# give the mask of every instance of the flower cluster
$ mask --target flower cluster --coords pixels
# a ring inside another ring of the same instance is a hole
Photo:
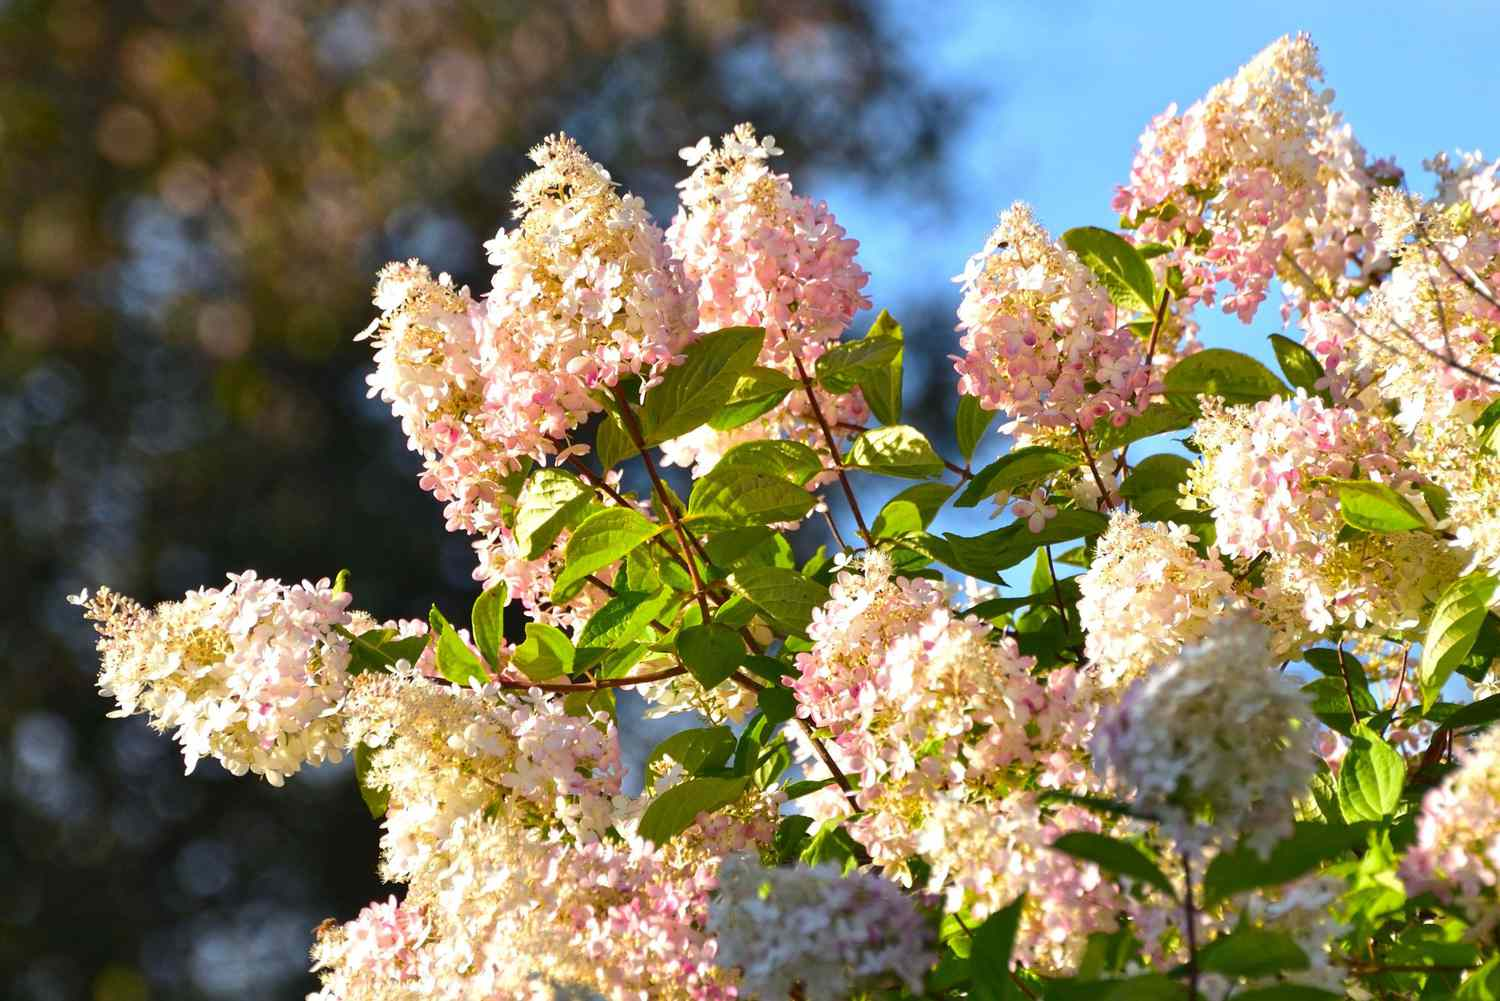
[[[1143,240],[1165,244],[1169,250],[1153,261],[1158,270],[1179,269],[1186,305],[1213,302],[1215,283],[1228,282],[1232,288],[1223,308],[1248,323],[1266,296],[1271,278],[1279,274],[1298,298],[1356,294],[1388,263],[1375,245],[1369,198],[1376,187],[1397,182],[1401,174],[1387,162],[1372,162],[1332,106],[1333,91],[1318,87],[1323,75],[1313,43],[1304,35],[1281,38],[1179,115],[1174,104],[1153,120],[1143,134],[1128,183],[1119,189],[1112,205]]]
[[[931,865],[928,889],[967,904],[979,918],[1009,902],[1029,878],[1042,879],[1036,864],[1046,854],[1041,815],[1033,795],[1009,795],[1030,785],[1075,789],[1087,779],[1081,753],[1089,723],[1088,706],[1079,703],[1075,672],[1061,668],[1043,680],[1032,676],[1033,660],[1020,655],[1013,639],[995,639],[988,624],[952,614],[944,591],[930,582],[896,577],[886,557],[872,551],[836,577],[829,602],[815,611],[809,632],[814,649],[798,655],[799,676],[793,684],[799,716],[831,735],[830,752],[861,782],[856,798],[862,812],[848,827],[888,876],[909,883],[908,859],[919,854]],[[1102,921],[1074,925],[1081,933],[1066,940],[1023,945],[1030,955],[1073,952]],[[1043,934],[1043,903],[1028,909],[1026,943]],[[993,875],[1008,868],[1019,874],[1016,881],[992,885]]]
[[[1292,680],[1276,671],[1267,631],[1243,613],[1223,618],[1208,634],[1134,684],[1100,720],[1091,748],[1098,768],[1112,771],[1119,786],[1133,791],[1137,808],[1160,821],[1163,832],[1191,851],[1243,831],[1263,853],[1292,830],[1293,799],[1305,790],[1314,766],[1314,727],[1307,699]]]
[[[1202,457],[1188,472],[1187,504],[1212,509],[1217,549],[1242,561],[1264,556],[1264,585],[1253,594],[1268,621],[1277,628],[1277,649],[1286,649],[1337,624],[1376,631],[1413,624],[1445,575],[1462,564],[1440,540],[1426,533],[1362,534],[1347,536],[1335,480],[1370,479],[1401,490],[1415,511],[1426,510],[1420,477],[1402,462],[1406,457],[1400,435],[1377,415],[1350,407],[1330,407],[1314,396],[1280,397],[1250,406],[1226,407],[1208,399],[1193,435]]]
[[[1025,204],[1017,203],[1004,212],[982,251],[971,258],[960,277],[963,293],[958,313],[962,356],[954,358],[961,392],[975,396],[986,409],[1004,411],[1011,421],[1001,429],[1024,439],[1039,433],[1088,429],[1102,419],[1118,425],[1145,407],[1152,389],[1151,364],[1144,345],[1128,328],[1115,325],[1115,308],[1105,290],[1072,251],[1052,239]]]
[[[1196,539],[1188,525],[1144,522],[1135,510],[1120,510],[1111,515],[1108,529],[1101,535],[1088,571],[1077,579],[1080,592],[1078,613],[1086,635],[1085,652],[1090,668],[1090,679],[1101,692],[1116,693],[1148,672],[1155,664],[1176,654],[1184,644],[1201,638],[1235,598],[1235,583],[1211,546],[1204,558],[1191,546]]]
[[[749,996],[768,999],[790,997],[795,986],[808,1001],[839,1001],[888,979],[903,983],[910,991],[918,991],[934,957],[929,949],[928,934],[911,898],[882,877],[865,874],[842,875],[834,866],[765,868],[755,858],[742,855],[726,859],[720,867],[718,889],[709,913],[708,927],[718,940],[717,962],[741,972],[741,990]]]
[[[1416,847],[1407,855],[1403,875],[1411,893],[1432,891],[1441,899],[1466,910],[1480,932],[1500,926],[1500,899],[1495,888],[1500,885],[1500,730],[1492,729],[1461,753],[1459,767],[1425,796],[1418,822]]]
[[[766,334],[759,363],[795,380],[814,363],[839,338],[856,312],[871,305],[861,292],[870,277],[855,261],[858,242],[848,237],[825,204],[794,193],[789,176],[772,172],[769,159],[781,153],[770,136],[757,140],[753,127],[744,123],[725,136],[716,150],[707,138],[680,152],[693,170],[680,184],[681,205],[666,238],[698,293],[698,328],[704,332],[741,325],[764,327]],[[767,438],[795,439],[817,448],[824,444],[805,395],[799,388],[770,411],[735,429],[719,430],[706,426],[664,445],[665,462],[693,468],[695,475],[704,475],[734,443]],[[832,425],[861,425],[868,415],[858,390],[836,395],[818,388],[819,406]]]
[[[339,709],[348,685],[349,643],[339,628],[349,622],[347,593],[335,593],[328,580],[291,586],[247,572],[229,575],[228,587],[191,591],[179,602],[165,603],[151,610],[107,589],[73,598],[97,626],[101,659],[99,690],[119,704],[113,717],[145,712],[158,731],[174,731],[190,773],[200,758],[213,757],[234,775],[252,772],[278,786],[305,763],[341,760],[345,741]]]

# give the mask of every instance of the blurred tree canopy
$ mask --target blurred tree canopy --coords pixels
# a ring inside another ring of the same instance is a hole
[[[861,0],[115,0],[0,0],[0,567],[0,663],[0,900],[0,976],[18,998],[135,1001],[148,998],[300,997],[312,984],[304,969],[312,926],[328,914],[346,918],[383,889],[372,878],[376,832],[343,769],[318,770],[279,791],[226,776],[209,761],[185,781],[176,747],[135,721],[106,720],[89,635],[63,594],[100,583],[157,601],[246,567],[293,580],[352,568],[359,604],[379,615],[469,603],[472,557],[465,540],[443,533],[439,506],[415,486],[417,464],[382,406],[363,399],[367,352],[350,339],[372,316],[367,294],[384,260],[415,255],[484,289],[481,242],[509,217],[509,190],[533,141],[562,127],[661,213],[669,212],[680,147],[749,119],[787,148],[786,167],[931,186],[942,134],[954,126],[955,100],[931,89]]]

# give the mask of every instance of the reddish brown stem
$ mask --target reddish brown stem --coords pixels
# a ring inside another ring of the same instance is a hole
[[[791,355],[815,418],[822,432],[833,462],[840,483],[861,536],[867,545],[873,545],[873,538],[863,516],[855,494],[849,481],[842,457],[831,428],[818,401],[813,381],[808,374],[798,354],[792,350]]]

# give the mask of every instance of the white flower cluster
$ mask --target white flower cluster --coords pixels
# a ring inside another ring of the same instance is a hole
[[[857,873],[842,877],[835,866],[765,868],[753,856],[739,855],[726,859],[720,868],[718,893],[710,907],[708,928],[717,938],[719,964],[740,969],[742,996],[772,1001],[796,994],[810,1001],[841,1001],[884,980],[898,980],[913,992],[920,990],[925,972],[933,962],[925,927],[912,898],[878,875]]]
[[[1404,863],[1403,874],[1411,893],[1430,891],[1465,910],[1480,932],[1500,926],[1500,898],[1495,887],[1500,886],[1500,729],[1491,728],[1462,753],[1460,766],[1425,796],[1417,828],[1417,841]]]
[[[305,762],[341,761],[345,743],[339,707],[348,686],[349,643],[335,628],[348,624],[348,593],[335,593],[328,580],[291,586],[247,572],[229,575],[228,587],[190,591],[182,601],[162,604],[152,611],[105,588],[90,598],[86,592],[71,599],[96,623],[101,657],[100,691],[119,705],[110,715],[120,717],[145,712],[158,731],[171,731],[182,746],[188,773],[202,757],[213,757],[234,775],[254,772],[278,787]]]
[[[1189,851],[1248,831],[1251,844],[1263,853],[1292,831],[1293,799],[1306,789],[1315,765],[1314,729],[1307,699],[1293,680],[1276,671],[1267,630],[1243,614],[1224,617],[1201,641],[1192,644],[1129,689],[1119,704],[1102,715],[1091,747],[1097,768],[1112,771],[1119,785],[1134,789],[1135,806],[1160,821],[1163,831]]]

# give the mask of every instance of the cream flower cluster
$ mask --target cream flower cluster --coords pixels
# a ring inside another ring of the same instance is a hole
[[[681,152],[694,171],[679,185],[682,205],[667,232],[668,242],[698,293],[698,329],[708,331],[743,325],[764,327],[766,333],[759,364],[798,379],[797,358],[810,374],[817,358],[840,337],[855,313],[871,304],[862,291],[870,276],[855,261],[858,242],[848,237],[825,204],[794,193],[789,176],[772,172],[770,159],[781,152],[770,135],[758,140],[751,125],[743,124],[724,136],[717,150],[707,138]],[[804,392],[798,388],[772,410],[741,427],[722,432],[705,426],[663,446],[667,463],[693,467],[695,477],[705,474],[733,444],[767,438],[795,439],[822,450],[826,448]],[[836,395],[818,388],[819,405],[831,424],[862,424],[869,416],[858,390]]]
[[[1235,601],[1235,583],[1211,546],[1205,559],[1191,547],[1196,538],[1184,524],[1143,523],[1138,512],[1122,508],[1111,515],[1108,528],[1100,537],[1088,571],[1078,578],[1080,595],[1077,610],[1085,635],[1085,649],[1090,681],[1103,693],[1117,694],[1127,685],[1145,675],[1154,664],[1176,654],[1184,644],[1200,639],[1224,611],[1224,604]]]
[[[1101,718],[1091,746],[1096,768],[1111,772],[1121,788],[1134,791],[1133,804],[1159,821],[1162,831],[1189,851],[1244,833],[1264,855],[1276,841],[1292,833],[1293,799],[1305,791],[1315,766],[1314,725],[1307,699],[1294,680],[1277,671],[1267,630],[1243,613],[1223,618],[1208,634],[1134,684]]]
[[[1463,909],[1475,925],[1477,936],[1500,925],[1500,808],[1500,729],[1491,728],[1460,754],[1460,766],[1425,796],[1418,821],[1416,844],[1406,857],[1402,874],[1411,893],[1431,891],[1441,899]]]
[[[1413,625],[1427,602],[1462,563],[1440,539],[1426,532],[1347,535],[1333,479],[1373,479],[1398,489],[1420,513],[1427,505],[1417,486],[1422,478],[1404,465],[1404,439],[1395,428],[1368,411],[1328,406],[1301,393],[1294,399],[1280,397],[1250,406],[1226,407],[1207,399],[1193,437],[1202,454],[1188,473],[1187,504],[1212,508],[1217,548],[1228,556],[1244,560],[1265,555],[1264,586],[1254,593],[1267,621],[1277,628],[1277,648],[1285,650],[1337,624],[1377,631]]]
[[[1266,295],[1271,278],[1279,274],[1296,298],[1355,295],[1388,263],[1375,244],[1369,197],[1376,186],[1398,182],[1401,173],[1388,163],[1371,161],[1332,105],[1333,91],[1318,87],[1323,75],[1314,44],[1304,35],[1283,37],[1179,115],[1174,104],[1154,119],[1143,133],[1128,183],[1119,189],[1112,205],[1144,240],[1164,243],[1174,248],[1154,261],[1157,269],[1180,268],[1188,304],[1212,302],[1216,282],[1232,285],[1223,307],[1248,324]]]
[[[972,257],[959,277],[963,293],[958,312],[962,356],[954,357],[961,392],[975,396],[986,409],[1004,411],[1011,419],[1001,430],[1023,438],[1048,430],[1088,429],[1101,419],[1119,425],[1146,406],[1152,386],[1151,367],[1143,344],[1128,328],[1115,324],[1115,308],[1105,290],[1072,251],[1053,240],[1025,204],[1017,203],[1004,212],[982,251]]]
[[[837,577],[808,631],[814,649],[798,655],[799,678],[792,684],[799,716],[831,737],[830,752],[861,783],[856,798],[862,812],[848,823],[850,832],[889,878],[910,884],[909,860],[918,854],[931,866],[927,890],[947,895],[951,906],[967,906],[978,919],[1009,902],[1029,881],[1064,878],[1050,868],[1045,816],[1027,787],[1080,789],[1088,778],[1082,755],[1093,710],[1080,694],[1075,671],[1059,667],[1042,680],[1032,676],[1033,659],[1019,655],[1014,639],[995,639],[988,624],[952,614],[944,591],[927,580],[896,577],[885,555],[871,551]],[[1047,928],[1043,902],[1027,907],[1021,951],[1054,969],[1077,956],[1090,932],[1109,924],[1106,909],[1091,897],[1057,918],[1077,933],[1065,936]],[[807,806],[816,815],[841,816],[830,801]],[[993,882],[1002,870],[1015,875],[1008,883]]]
[[[774,1000],[795,995],[811,1001],[841,1001],[885,982],[899,982],[915,993],[921,990],[924,974],[934,961],[928,933],[911,897],[882,877],[857,872],[844,877],[834,865],[764,868],[754,856],[738,855],[726,859],[720,868],[717,892],[709,910],[708,929],[717,938],[717,963],[740,971],[742,996]]]
[[[476,811],[502,809],[515,827],[586,840],[597,839],[613,822],[614,798],[620,794],[621,769],[617,734],[608,715],[572,716],[565,712],[560,701],[546,698],[540,692],[506,693],[493,684],[469,689],[429,681],[410,672],[387,675],[362,675],[356,679],[344,708],[350,741],[372,749],[367,785],[391,790],[382,839],[382,873],[387,880],[407,880],[429,864],[455,822]]]
[[[74,597],[99,632],[100,690],[119,704],[112,717],[146,713],[157,731],[172,731],[182,748],[189,774],[202,757],[213,757],[233,774],[255,773],[277,787],[304,764],[341,760],[345,744],[340,707],[348,685],[349,644],[337,628],[348,624],[348,593],[334,593],[328,580],[289,585],[248,572],[229,575],[227,587],[200,589],[150,610],[107,589]]]

